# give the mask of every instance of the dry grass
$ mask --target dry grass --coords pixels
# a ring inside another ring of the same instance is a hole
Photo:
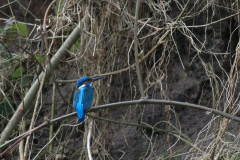
[[[170,34],[164,41],[164,43],[151,53],[147,60],[143,61],[140,66],[143,75],[145,94],[150,94],[152,98],[173,100],[173,95],[171,91],[174,86],[177,69],[181,74],[180,80],[190,76],[191,67],[199,65],[197,69],[191,71],[202,74],[198,81],[209,81],[210,98],[207,103],[203,93],[195,102],[204,105],[235,115],[239,112],[238,76],[239,54],[239,42],[233,51],[234,45],[231,41],[234,34],[238,33],[238,28],[234,26],[225,27],[228,24],[233,25],[239,22],[239,14],[226,20],[222,18],[238,13],[239,3],[234,1],[193,1],[176,26],[172,25],[185,5],[187,1],[161,1],[143,0],[140,5],[138,38],[140,50],[143,50],[143,55],[139,55],[139,59],[153,48],[161,37],[170,29]],[[48,18],[51,23],[51,28],[48,32],[48,37],[54,37],[48,41],[48,47],[52,56],[65,39],[56,37],[66,37],[80,21],[81,32],[79,40],[69,52],[69,56],[62,62],[61,67],[75,67],[76,72],[75,79],[84,75],[92,76],[115,71],[128,67],[134,63],[134,27],[135,1],[130,0],[124,1],[119,0],[113,1],[86,1],[66,0],[55,5],[56,15]],[[160,141],[158,135],[142,130],[140,136],[147,141],[145,152],[137,157],[143,159],[167,159],[178,157],[185,159],[214,159],[223,158],[228,159],[239,158],[239,134],[233,135],[229,129],[230,119],[214,116],[195,134],[195,138],[185,136],[181,121],[175,107],[166,105],[164,109],[165,115],[163,120],[155,123],[153,127],[164,123],[164,130],[179,132],[173,141],[172,135],[165,133],[163,152],[158,150],[156,146]],[[134,67],[126,72],[115,75],[111,75],[95,85],[97,96],[96,105],[111,103],[114,93],[116,95],[114,100],[134,100],[140,97],[136,80],[136,75]],[[48,142],[43,146],[33,147],[35,142],[31,141],[29,156],[33,157],[37,155],[45,156],[48,160],[60,155],[70,154],[69,158],[87,159],[87,149],[81,145],[76,148],[68,147],[73,138],[82,131],[75,120],[68,120],[61,124],[54,136],[55,145],[52,151],[47,152]],[[93,124],[91,149],[94,159],[112,159],[124,157],[127,151],[120,150],[122,156],[112,155],[114,131],[116,128],[115,124],[100,120],[94,120]],[[24,95],[25,89],[19,87],[18,81],[8,81],[10,74],[20,62],[0,70],[1,78],[1,89],[8,96],[18,93],[20,97]],[[133,113],[139,121],[134,123],[146,124],[145,113],[149,111],[146,106],[131,106],[123,113],[111,117],[124,122],[130,122]],[[134,146],[129,142],[123,127],[119,125],[123,144],[130,148]],[[222,28],[230,28],[227,34],[230,34],[228,44],[225,50],[221,48],[221,43],[226,43]],[[83,136],[81,142],[85,147],[88,128],[89,117],[85,123]],[[110,111],[105,110],[93,115],[109,116]],[[184,144],[179,147],[178,143],[181,139],[178,136],[186,140]],[[204,93],[204,85],[197,92]],[[21,54],[18,54],[15,59],[19,60]],[[151,106],[154,114],[155,106]],[[218,13],[226,12],[223,16]],[[16,99],[15,104],[20,104]],[[43,107],[45,102],[40,102]],[[127,87],[130,91],[124,91]],[[33,72],[24,74],[33,74]]]

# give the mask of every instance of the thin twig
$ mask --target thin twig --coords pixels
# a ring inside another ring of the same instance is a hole
[[[164,43],[165,38],[170,34],[170,30],[169,30],[167,31],[163,34],[163,35],[158,41],[156,45],[154,45],[150,51],[140,59],[139,58],[139,62],[141,62],[147,58],[160,44]],[[136,66],[136,63],[135,63],[130,66],[126,68],[120,70],[107,73],[97,75],[93,75],[92,77],[99,76],[107,76],[121,73],[127,71],[132,68]],[[180,14],[175,22],[173,22],[173,26],[177,24],[177,20],[178,22],[182,17],[184,12],[186,12],[186,10],[188,7],[191,1],[192,0],[189,0],[185,6],[183,10]],[[57,80],[57,82],[66,83],[72,82],[72,83],[77,81],[79,79],[76,79],[72,80]],[[108,0],[104,0],[106,1]]]
[[[48,7],[45,14],[43,24],[43,34],[46,34],[46,21],[48,13],[50,9],[53,4],[53,2],[54,4],[56,0],[53,0]],[[44,36],[44,40],[47,54],[49,52],[48,49],[47,39],[46,36]]]
[[[51,120],[54,119],[54,114],[55,116],[54,112],[55,114],[55,99],[56,89],[56,85],[57,84],[53,83],[53,87],[52,102],[51,116]],[[50,128],[49,139],[52,139],[53,135],[53,125],[50,125]],[[52,149],[52,142],[49,147],[49,151],[53,150]]]
[[[144,98],[145,97],[144,92],[143,86],[141,73],[140,71],[138,53],[139,55],[138,50],[138,41],[137,37],[138,31],[138,13],[140,1],[141,0],[137,0],[136,7],[135,18],[134,33],[135,49],[134,48],[135,52],[135,57],[136,67],[136,71],[137,75],[138,83],[140,90],[141,98]]]
[[[40,85],[36,101],[33,114],[32,117],[31,123],[29,129],[30,130],[32,129],[34,124],[36,115],[39,102],[39,99],[42,92],[42,90],[46,76],[46,69],[45,69],[43,77],[41,81],[41,85]],[[30,136],[29,136],[26,141],[25,145],[24,158],[27,159],[27,155],[29,144]]]
[[[152,132],[162,132],[167,133],[177,138],[178,138],[184,142],[188,144],[197,150],[203,153],[205,152],[203,151],[199,148],[195,146],[192,143],[185,139],[180,136],[179,133],[173,131],[169,131],[157,128],[158,127],[153,127],[149,125],[138,124],[132,123],[122,122],[108,119],[100,117],[92,116],[94,115],[86,114],[90,117],[92,117],[92,118],[101,120],[111,122],[120,124],[125,125],[134,126],[142,128],[151,129],[154,131]]]
[[[89,160],[93,160],[91,152],[91,144],[90,146],[91,140],[91,136],[93,125],[93,121],[91,118],[89,125],[89,129],[87,139],[87,146],[88,156]]]
[[[109,1],[110,0],[103,0],[110,4],[116,8],[120,11],[129,16],[130,18],[134,19],[136,18],[125,11],[123,10],[118,6],[114,3]],[[158,28],[148,24],[145,25],[149,27],[150,27],[156,30],[163,30],[160,28]],[[138,21],[139,23],[144,24],[146,23],[139,20]]]

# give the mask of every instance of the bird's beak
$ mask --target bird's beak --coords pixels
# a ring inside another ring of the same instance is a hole
[[[102,76],[98,76],[100,77],[93,77],[91,80],[91,82],[93,82],[102,78],[104,77]]]

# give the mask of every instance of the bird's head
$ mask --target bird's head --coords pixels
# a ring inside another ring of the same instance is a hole
[[[92,77],[94,78],[88,77],[81,77],[77,82],[76,89],[77,89],[83,85],[89,86],[91,83],[104,77],[100,76],[98,77]]]

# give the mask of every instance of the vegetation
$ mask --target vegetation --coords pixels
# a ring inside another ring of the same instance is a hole
[[[231,0],[210,1],[174,0],[138,0],[134,1],[122,0],[111,1],[107,0],[98,1],[84,0],[55,0],[50,3],[43,4],[41,8],[42,16],[35,15],[32,1],[22,4],[17,1],[11,2],[7,1],[1,8],[8,7],[10,15],[1,10],[7,18],[0,18],[5,23],[0,30],[0,131],[0,157],[26,159],[196,159],[239,159],[239,125],[240,120],[238,116],[239,106],[239,84],[238,79],[239,57],[239,1]],[[105,78],[95,84],[96,99],[95,106],[87,115],[85,123],[78,123],[75,112],[72,108],[72,97],[77,79],[83,76],[105,76]],[[20,6],[24,21],[20,21],[14,10],[14,5]],[[33,18],[36,23],[27,21],[29,16]],[[55,14],[50,14],[52,7]]]

